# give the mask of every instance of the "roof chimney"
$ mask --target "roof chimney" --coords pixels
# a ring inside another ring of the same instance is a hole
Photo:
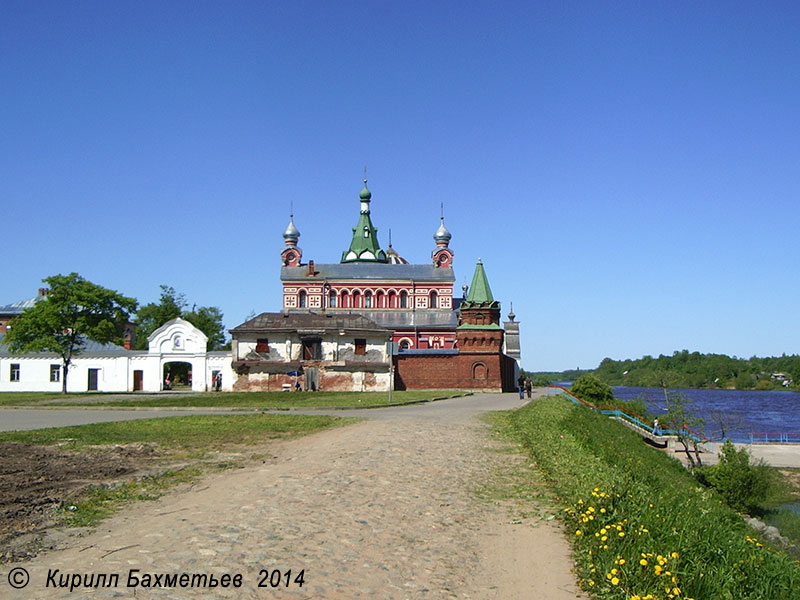
[[[310,260],[308,264],[308,269],[307,276],[313,276],[316,274],[315,271],[315,265],[313,260]]]

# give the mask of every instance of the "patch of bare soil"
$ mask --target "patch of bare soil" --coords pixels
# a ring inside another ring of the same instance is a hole
[[[0,445],[0,546],[3,550],[0,559],[7,561],[18,560],[35,556],[37,539],[56,518],[56,509],[89,485],[111,483],[140,472],[156,458],[157,452],[152,446],[138,444],[132,445],[94,448],[78,452],[59,447],[7,442]]]

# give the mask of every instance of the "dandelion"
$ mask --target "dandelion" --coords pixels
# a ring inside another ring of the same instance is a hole
[[[615,586],[619,584],[619,580],[617,577],[613,577],[611,580],[612,585],[616,585]]]
[[[639,562],[641,566],[646,566],[648,565],[648,561],[644,558],[641,558]]]

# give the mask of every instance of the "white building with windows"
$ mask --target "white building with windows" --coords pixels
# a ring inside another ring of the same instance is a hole
[[[74,357],[70,366],[67,380],[68,392],[157,392],[164,389],[164,374],[169,365],[175,363],[189,363],[192,391],[212,390],[212,382],[221,376],[221,390],[231,390],[234,376],[231,367],[231,355],[230,351],[206,352],[207,336],[187,321],[177,318],[163,325],[148,337],[148,351],[134,351],[112,344],[100,344],[89,340],[81,353]],[[0,392],[60,392],[62,388],[62,370],[61,359],[57,354],[46,352],[19,354],[11,353],[3,341],[4,334],[0,334]]]

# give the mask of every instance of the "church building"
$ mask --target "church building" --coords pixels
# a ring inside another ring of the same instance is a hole
[[[326,390],[352,388],[353,377],[341,375],[365,369],[361,389],[385,389],[384,382],[398,389],[481,389],[499,391],[513,390],[518,372],[518,325],[515,321],[517,357],[504,355],[504,332],[500,324],[500,303],[493,298],[483,265],[479,258],[466,298],[454,298],[453,252],[449,245],[452,237],[442,220],[433,236],[434,244],[429,264],[410,264],[390,246],[382,250],[370,212],[371,197],[366,178],[359,197],[360,212],[350,240],[338,263],[302,262],[303,253],[299,245],[300,234],[292,216],[283,234],[284,246],[281,255],[282,313],[265,313],[233,329],[234,368],[239,375],[233,389],[276,389],[291,382],[280,373],[301,371],[309,374],[303,387]],[[383,335],[388,342],[386,354],[375,353],[371,362],[355,350],[362,349],[368,335],[352,333],[353,323],[341,322],[356,315],[363,319],[358,325],[376,341]],[[266,340],[271,327],[278,336],[281,351],[273,356],[254,350],[259,339]],[[321,352],[312,358],[307,348],[316,343]],[[293,323],[301,317],[309,321],[308,328],[299,321],[295,329]],[[338,331],[339,343],[332,339]]]

